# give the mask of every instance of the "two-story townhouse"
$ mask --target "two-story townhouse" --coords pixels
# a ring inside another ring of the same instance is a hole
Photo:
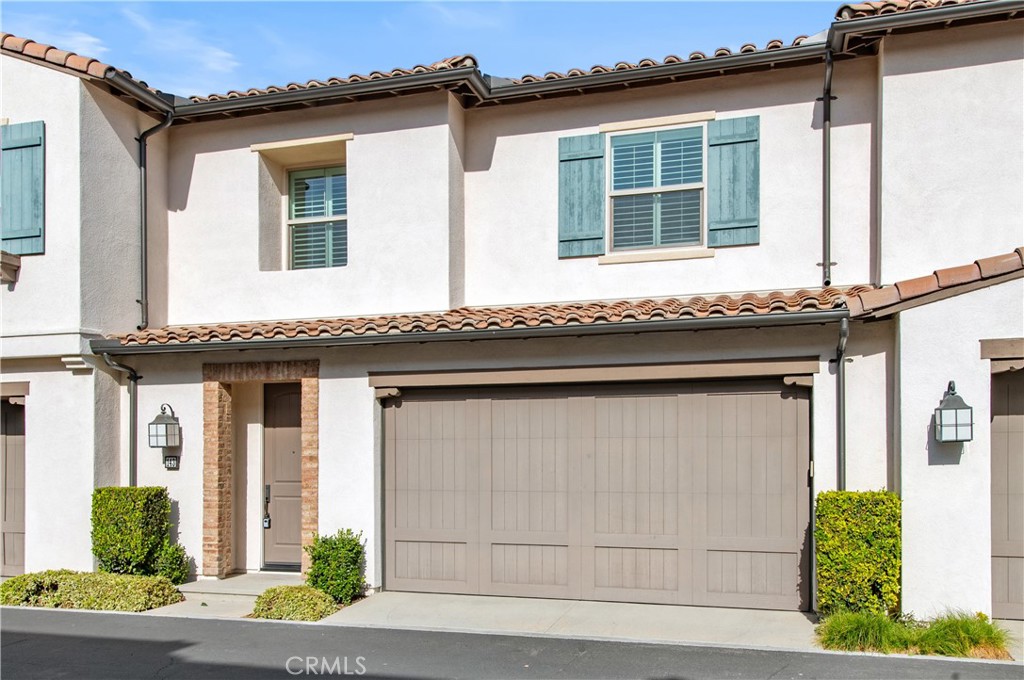
[[[487,76],[469,55],[415,68],[186,99],[156,92],[116,68],[9,35],[2,38],[4,103],[4,249],[18,253],[8,209],[13,192],[42,209],[37,252],[22,251],[17,276],[3,292],[5,506],[23,504],[24,527],[4,524],[5,563],[15,568],[88,567],[88,498],[93,486],[112,483],[167,486],[176,502],[177,529],[201,576],[301,567],[311,537],[352,526],[367,538],[367,575],[374,588],[806,610],[813,607],[813,497],[820,490],[888,488],[904,498],[903,607],[923,616],[952,606],[1020,619],[1022,612],[1024,275],[1024,36],[1020,1],[896,2],[844,4],[827,32],[795,41],[512,79]],[[933,422],[951,380],[974,413],[960,428]],[[179,446],[152,448],[145,424],[164,409],[180,426]],[[6,150],[21,130],[40,130],[40,165]],[[48,318],[64,304],[73,310],[57,323]]]

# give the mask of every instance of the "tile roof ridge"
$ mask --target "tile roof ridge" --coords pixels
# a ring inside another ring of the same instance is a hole
[[[1016,274],[1024,277],[1024,247],[1019,247],[1011,252],[979,259],[967,264],[938,269],[927,275],[899,281],[849,296],[848,303],[852,316],[877,315],[896,305],[917,300],[923,303],[930,301],[927,296],[944,291],[953,292],[961,288],[982,285],[987,281]]]

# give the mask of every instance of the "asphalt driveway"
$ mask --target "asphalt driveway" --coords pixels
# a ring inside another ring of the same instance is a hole
[[[84,612],[3,608],[0,614],[0,644],[2,648],[2,670],[5,680],[30,678],[284,678],[317,675],[362,675],[368,678],[652,678],[992,678],[1021,679],[1022,667],[1017,664],[756,650],[499,635],[470,634],[251,621],[207,620]]]

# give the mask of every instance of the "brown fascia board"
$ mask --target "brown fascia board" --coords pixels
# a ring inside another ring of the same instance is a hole
[[[1024,0],[989,0],[978,2],[925,9],[921,10],[886,14],[856,19],[838,20],[832,24],[827,42],[835,54],[849,50],[851,38],[877,38],[895,32],[927,30],[938,24],[944,27],[997,20],[1000,16],[1007,20],[1024,17]]]

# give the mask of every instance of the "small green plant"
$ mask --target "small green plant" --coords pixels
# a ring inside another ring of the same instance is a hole
[[[165,539],[164,543],[157,555],[155,566],[156,573],[167,578],[175,585],[184,584],[188,579],[190,568],[189,558],[183,546],[179,544],[171,543],[169,539]]]
[[[17,606],[114,611],[139,612],[176,603],[183,599],[181,594],[168,579],[158,576],[139,576],[102,573],[83,573],[66,570],[52,570],[24,574],[9,579],[0,584],[0,604],[7,606]]]
[[[269,588],[257,598],[251,618],[293,621],[317,621],[335,612],[338,608],[333,598],[318,589],[304,585],[295,586],[278,586]]]
[[[902,616],[895,619],[881,613],[853,612],[839,612],[825,618],[816,630],[821,646],[826,649],[888,653],[898,653],[998,659],[1010,659],[1006,646],[1009,638],[1006,632],[988,620],[984,614],[973,615],[961,612],[948,613],[929,622],[919,622],[910,617]]]
[[[984,613],[971,614],[964,612],[950,612],[934,620],[920,635],[916,642],[920,654],[931,654],[949,656],[969,656],[981,658],[1009,658],[1006,652],[1008,637],[1007,632],[990,621]]]
[[[850,651],[870,651],[888,653],[906,650],[913,641],[911,625],[895,621],[885,614],[861,612],[841,612],[829,616],[818,626],[817,631],[822,648]]]
[[[169,536],[171,528],[169,518],[172,504],[165,487],[105,487],[94,490],[92,505],[92,546],[100,571],[119,574],[167,576],[174,584],[183,583],[188,577],[189,559],[182,546],[172,543]]]
[[[901,566],[901,501],[897,495],[883,491],[867,492],[831,491],[818,494],[815,527],[818,607],[823,614],[842,612],[862,612],[894,615],[899,611]]]
[[[366,586],[364,577],[365,559],[361,532],[356,533],[349,529],[344,529],[331,536],[317,536],[311,545],[305,547],[311,559],[311,566],[307,573],[307,584],[327,594],[337,602],[346,605],[364,594]]]

